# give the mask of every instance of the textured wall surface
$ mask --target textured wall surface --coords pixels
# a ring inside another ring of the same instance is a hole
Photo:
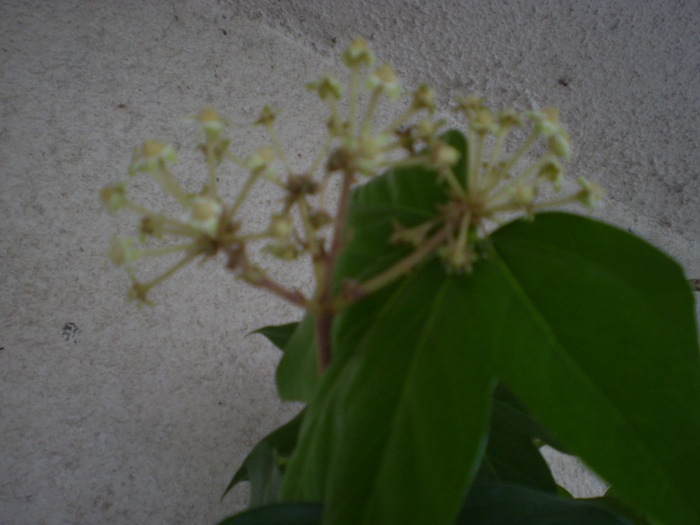
[[[214,262],[191,266],[155,290],[156,308],[138,310],[124,299],[128,281],[106,258],[109,237],[133,232],[134,220],[108,217],[96,195],[108,183],[123,179],[133,147],[149,137],[174,142],[184,152],[176,172],[186,187],[195,191],[205,176],[192,151],[195,137],[182,119],[210,103],[236,123],[252,122],[264,104],[286,109],[280,118],[280,137],[289,150],[306,159],[316,151],[325,114],[302,85],[324,70],[340,72],[336,55],[353,35],[365,35],[382,59],[393,63],[408,85],[427,82],[436,87],[444,104],[456,93],[479,92],[501,106],[557,105],[573,137],[575,152],[568,172],[586,175],[608,188],[609,200],[599,215],[646,237],[679,259],[691,277],[700,277],[700,88],[700,10],[697,2],[562,2],[394,1],[295,2],[194,0],[17,2],[4,0],[0,5],[0,315],[0,522],[4,524],[211,523],[245,505],[245,488],[218,502],[221,492],[252,444],[299,408],[277,402],[272,378],[279,353],[259,337],[245,335],[264,324],[296,320],[300,313],[234,280]],[[596,494],[602,487],[575,464],[562,467],[558,478],[578,495]],[[280,195],[272,191],[256,194],[249,210],[252,223],[262,225]],[[168,200],[147,180],[135,182],[141,203],[163,208]],[[263,137],[249,126],[235,133],[236,150],[245,156]],[[296,267],[284,270],[286,278],[306,283],[308,274]],[[223,192],[238,188],[234,171],[222,180]],[[568,461],[551,455],[556,464]]]

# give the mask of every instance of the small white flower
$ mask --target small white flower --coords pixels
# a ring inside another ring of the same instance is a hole
[[[215,236],[219,226],[219,221],[223,211],[223,207],[219,201],[211,197],[203,196],[196,196],[191,199],[189,224],[201,231],[211,236]]]

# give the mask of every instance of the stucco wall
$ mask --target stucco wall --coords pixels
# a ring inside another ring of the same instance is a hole
[[[209,103],[235,122],[251,123],[265,103],[285,110],[280,119],[280,135],[289,150],[307,157],[315,152],[325,113],[302,85],[324,70],[342,72],[336,56],[353,35],[365,35],[382,59],[392,62],[409,86],[425,81],[436,87],[444,104],[453,92],[477,91],[500,105],[558,107],[574,139],[575,152],[568,172],[588,175],[608,189],[609,200],[599,215],[648,238],[683,262],[690,277],[700,277],[700,138],[700,12],[697,2],[489,2],[247,1],[109,1],[0,2],[0,319],[0,522],[9,524],[134,523],[210,523],[242,507],[247,495],[241,488],[220,504],[220,494],[251,445],[299,408],[277,402],[272,377],[279,353],[259,337],[245,335],[264,324],[296,320],[300,313],[234,280],[214,262],[190,267],[155,290],[156,308],[139,310],[124,299],[128,281],[105,257],[110,235],[132,233],[134,220],[104,214],[96,194],[104,185],[123,178],[133,147],[147,137],[173,141],[184,150],[177,172],[185,185],[195,190],[204,175],[192,152],[194,136],[182,119]],[[596,481],[570,466],[560,471],[564,482],[581,496],[602,490]],[[262,222],[279,194],[258,193],[250,208],[252,220]],[[248,126],[235,134],[237,152],[249,153],[263,137]],[[142,203],[163,207],[167,199],[148,181],[137,182]],[[309,275],[294,267],[285,276],[305,283]],[[77,337],[62,332],[67,322],[78,326]],[[223,189],[235,188],[233,173]]]

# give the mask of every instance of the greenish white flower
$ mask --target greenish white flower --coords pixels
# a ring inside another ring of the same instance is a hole
[[[268,234],[275,237],[285,239],[291,235],[293,228],[293,224],[291,218],[286,214],[273,214],[270,221],[270,224],[268,228]]]
[[[174,163],[177,161],[177,154],[175,150],[171,145],[163,143],[157,140],[146,140],[140,148],[135,148],[132,157],[132,162],[129,168],[129,174],[133,175],[139,172],[156,173],[165,162]]]
[[[584,177],[579,177],[578,182],[581,188],[577,196],[580,203],[592,210],[594,210],[600,203],[605,193],[602,187],[590,181]]]
[[[431,113],[435,111],[436,108],[435,103],[436,95],[434,89],[424,84],[416,89],[413,94],[412,106],[414,110],[426,109]]]
[[[270,175],[274,175],[276,164],[276,157],[273,147],[266,146],[258,149],[251,155],[248,158],[246,162],[247,168],[253,173],[260,173],[265,176]]]
[[[131,247],[134,241],[134,238],[120,237],[112,237],[110,241],[110,248],[108,256],[113,263],[117,266],[129,266],[138,259],[139,259],[142,253],[138,250]]]
[[[399,98],[401,91],[401,86],[396,77],[395,72],[392,66],[388,64],[384,64],[377,67],[371,75],[367,79],[366,87],[370,90],[380,89],[391,99],[395,100]]]
[[[318,93],[320,100],[326,100],[329,98],[340,99],[342,95],[342,84],[334,77],[330,75],[321,76],[318,80],[306,84],[306,88],[312,91],[316,91]]]
[[[100,193],[101,200],[109,213],[112,214],[125,206],[127,202],[125,191],[125,183],[117,183],[105,188]]]
[[[207,106],[194,117],[188,119],[189,122],[197,124],[204,132],[207,137],[216,138],[223,132],[224,128],[228,122],[221,118],[215,110],[211,106]]]
[[[375,59],[374,54],[369,48],[366,41],[361,38],[356,38],[342,54],[341,59],[344,64],[349,67],[354,67],[360,65],[371,66],[374,62]]]
[[[190,208],[190,217],[189,224],[206,234],[211,236],[215,236],[218,230],[220,219],[223,211],[223,207],[217,199],[206,196],[196,196],[191,199]]]

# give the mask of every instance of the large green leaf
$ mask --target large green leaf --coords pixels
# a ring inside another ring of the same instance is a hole
[[[310,314],[306,314],[284,347],[284,353],[276,371],[276,382],[279,395],[283,401],[293,401],[310,402],[317,391],[320,379],[314,341],[314,319]]]
[[[317,397],[308,408],[308,424],[304,423],[300,442],[287,472],[283,494],[289,500],[324,502],[326,506],[326,519],[332,524],[421,523],[450,523],[458,512],[462,498],[477,467],[485,445],[492,386],[491,364],[485,350],[494,334],[476,328],[483,322],[482,313],[465,299],[474,294],[469,289],[480,281],[461,277],[446,278],[441,266],[434,262],[396,286],[385,307],[376,311],[362,300],[344,313],[341,324],[365,324],[362,337],[349,340],[340,337],[334,341],[339,354],[346,354],[345,362],[332,365],[323,380]],[[458,312],[461,323],[452,322]]]
[[[336,524],[417,523],[451,523],[458,512],[466,489],[477,468],[486,442],[492,391],[495,382],[488,357],[489,341],[497,335],[477,328],[484,322],[483,313],[465,298],[487,292],[474,290],[482,281],[461,276],[446,276],[439,262],[431,261],[404,280],[358,302],[343,312],[334,325],[333,360],[310,407],[298,447],[285,477],[284,496],[289,500],[324,502],[327,522]],[[348,223],[351,240],[338,264],[338,281],[346,277],[360,279],[368,277],[405,255],[409,250],[386,244],[396,221],[409,228],[434,216],[438,205],[445,201],[444,184],[431,169],[400,169],[355,191]]]
[[[511,304],[507,317],[501,321],[502,339],[497,346],[499,375],[538,418],[574,452],[614,485],[622,496],[667,523],[700,524],[700,498],[696,498],[700,480],[700,368],[693,298],[680,266],[664,254],[627,232],[586,218],[560,213],[539,214],[533,223],[518,221],[501,229],[492,236],[494,250],[487,264],[496,266],[508,285]]]
[[[252,334],[259,334],[263,335],[279,349],[283,350],[300,324],[299,322],[294,322],[281,325],[269,326],[261,328],[252,332]]]
[[[700,380],[693,299],[679,267],[666,256],[630,234],[592,220],[560,213],[538,215],[533,223],[518,221],[495,232],[489,257],[476,265],[471,275],[447,275],[438,261],[430,260],[403,279],[354,304],[338,316],[333,327],[333,360],[313,398],[282,488],[285,500],[324,503],[328,523],[451,523],[481,459],[487,433],[491,391],[497,378],[508,384],[531,411],[563,443],[614,484],[625,498],[671,524],[700,523],[700,512],[692,490],[700,485],[698,405]],[[337,278],[365,279],[387,267],[408,251],[387,243],[397,221],[410,228],[432,217],[445,198],[443,182],[431,170],[413,169],[393,171],[355,190],[348,223],[351,239],[339,262]]]
[[[250,507],[255,507],[275,503],[279,500],[282,478],[285,470],[284,463],[293,452],[296,446],[299,431],[304,415],[304,410],[290,421],[269,434],[258,443],[248,455],[234,476],[222,495],[222,500],[238,483],[249,481],[251,485]]]
[[[492,483],[475,486],[466,500],[455,525],[633,525],[630,521],[595,501],[566,499],[517,485]]]
[[[394,230],[397,221],[405,227],[412,227],[436,215],[438,205],[446,201],[445,182],[439,179],[435,170],[419,167],[393,169],[380,185],[368,184],[354,190],[351,215],[348,225],[350,239],[360,239],[359,243],[351,241],[350,246],[344,251],[336,272],[336,288],[348,277],[363,279],[378,272],[408,253],[410,249],[387,246],[387,239]],[[320,382],[314,339],[314,321],[312,316],[307,314],[286,347],[276,373],[278,392],[283,400],[308,402],[312,400]],[[465,172],[466,142],[462,134],[454,130],[441,136],[445,141],[462,152],[462,157],[454,168],[458,174]]]
[[[522,485],[541,491],[556,494],[558,489],[549,468],[534,442],[542,438],[549,439],[548,433],[527,413],[509,390],[500,383],[494,392],[491,425],[488,436],[488,442],[475,483],[498,482]]]

